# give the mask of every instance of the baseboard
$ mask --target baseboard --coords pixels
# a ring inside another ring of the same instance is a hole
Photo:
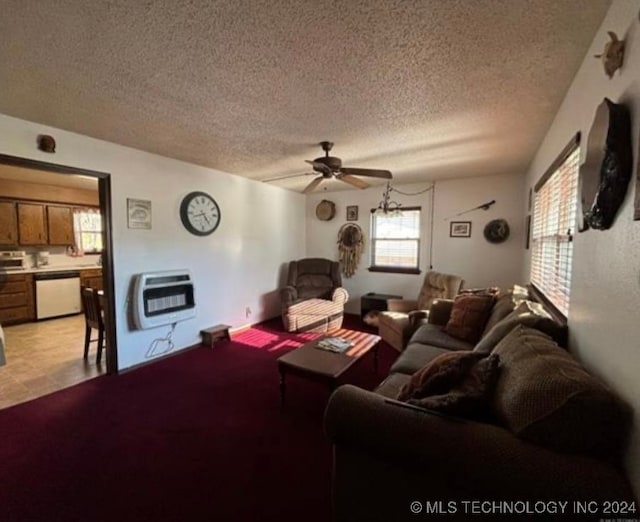
[[[165,359],[181,354],[193,349],[202,347],[203,346],[200,342],[175,351],[170,352],[142,362],[126,368],[118,370],[117,374],[122,374],[127,373],[131,371],[136,370],[159,361]]]

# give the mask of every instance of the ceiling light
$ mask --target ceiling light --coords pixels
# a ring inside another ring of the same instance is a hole
[[[393,189],[391,187],[389,182],[387,182],[386,188],[383,194],[383,198],[378,205],[373,214],[379,215],[383,215],[393,217],[401,215],[402,211],[401,204],[391,200],[390,197],[390,193]]]

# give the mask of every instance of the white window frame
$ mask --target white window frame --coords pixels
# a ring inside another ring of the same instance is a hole
[[[580,134],[578,133],[563,150],[534,187],[534,202],[531,235],[531,250],[530,281],[535,291],[549,304],[566,319],[569,315],[573,250],[573,238],[577,215],[578,185],[580,158]]]
[[[404,207],[393,212],[400,212],[400,216],[380,214],[376,213],[376,209],[371,209],[371,233],[370,262],[369,271],[377,272],[420,274],[420,256],[421,229],[422,211],[420,206],[415,207]],[[415,244],[415,264],[409,265],[398,265],[390,263],[381,262],[380,259],[376,259],[376,255],[378,243],[384,241],[399,241],[413,243]],[[401,212],[417,212],[418,213],[417,220],[418,227],[414,234],[406,237],[379,237],[377,230],[377,218],[397,219],[401,219]]]

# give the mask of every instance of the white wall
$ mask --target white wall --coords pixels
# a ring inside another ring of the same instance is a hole
[[[592,230],[575,235],[569,320],[570,348],[590,370],[599,375],[635,408],[635,425],[626,463],[637,496],[640,496],[640,380],[640,327],[638,321],[640,306],[640,221],[633,222],[633,207],[637,170],[640,117],[640,25],[639,20],[640,0],[616,0],[612,5],[583,62],[528,172],[525,193],[538,180],[572,136],[578,131],[582,131],[582,162],[584,157],[588,135],[596,109],[605,97],[627,104],[631,110],[635,165],[634,175],[624,203],[611,229],[604,231]],[[610,80],[604,73],[601,62],[592,56],[601,52],[608,37],[605,32],[610,30],[627,39],[624,67]],[[523,266],[523,278],[528,278],[529,260],[528,256]]]
[[[433,270],[461,275],[465,280],[465,287],[496,285],[507,286],[519,281],[524,246],[521,201],[523,177],[516,175],[502,175],[479,178],[468,178],[436,182],[433,257]],[[332,193],[316,192],[307,197],[306,216],[307,256],[338,260],[337,236],[340,228],[346,221],[346,206],[359,205],[359,224],[365,235],[365,247],[358,270],[351,278],[343,278],[343,284],[351,296],[346,311],[359,314],[361,296],[369,292],[395,294],[412,299],[416,298],[430,262],[430,216],[431,192],[415,196],[405,196],[392,191],[392,199],[406,206],[422,206],[420,264],[421,274],[416,275],[369,272],[370,258],[370,210],[376,207],[382,198],[384,187],[379,186],[363,190],[356,189]],[[467,239],[449,237],[449,222],[445,218],[494,199],[497,203],[488,211],[479,210],[455,219],[472,221],[472,237]],[[483,237],[482,230],[487,222],[496,218],[504,218],[510,223],[511,237],[501,245],[490,244]],[[320,221],[315,214],[316,206],[324,198],[336,203],[336,217],[330,221]],[[403,192],[410,193],[420,192],[431,184],[428,180],[423,183],[391,186]]]
[[[516,283],[521,284],[520,275],[520,268],[525,251],[524,222],[522,215],[522,190],[524,179],[523,175],[497,175],[492,176],[457,179],[436,183],[434,246],[433,250],[434,266],[437,270],[460,275],[464,278],[466,288],[493,286],[506,288]],[[510,228],[510,236],[504,243],[498,244],[489,243],[484,237],[484,228],[489,221],[499,218],[506,219]],[[471,238],[467,239],[449,237],[451,221],[472,221]],[[488,211],[478,210],[456,217],[451,217],[458,213],[485,203],[492,200],[497,201]]]
[[[119,369],[147,361],[146,354],[153,340],[166,335],[168,326],[142,331],[129,331],[126,318],[129,287],[132,276],[140,272],[180,268],[189,268],[194,276],[198,314],[195,319],[179,323],[173,336],[176,350],[198,343],[201,329],[221,322],[236,326],[279,315],[278,287],[282,284],[283,268],[289,260],[305,256],[304,197],[299,194],[217,171],[6,116],[0,115],[0,153],[111,173],[113,218],[113,247]],[[222,218],[220,226],[210,237],[197,237],[187,232],[180,223],[179,208],[182,197],[194,189],[210,193],[220,205]],[[148,199],[152,201],[152,230],[127,229],[126,198]],[[58,144],[56,155],[42,153],[36,149],[36,136],[41,133],[54,135]],[[250,307],[253,313],[245,318],[245,307]]]

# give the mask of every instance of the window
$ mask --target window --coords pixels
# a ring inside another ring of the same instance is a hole
[[[580,135],[578,134],[563,151],[535,187],[532,233],[531,283],[566,317],[569,310],[573,245],[572,241],[576,218],[578,191],[578,180],[580,153],[579,145]]]
[[[97,253],[101,252],[103,247],[102,242],[102,223],[100,211],[96,209],[76,209],[74,213],[74,230],[76,246],[80,251],[87,253]]]
[[[403,208],[403,209],[392,214],[377,214],[372,211],[371,218],[371,262],[370,271],[378,271],[408,273],[419,273],[420,216],[422,210],[418,207]]]

